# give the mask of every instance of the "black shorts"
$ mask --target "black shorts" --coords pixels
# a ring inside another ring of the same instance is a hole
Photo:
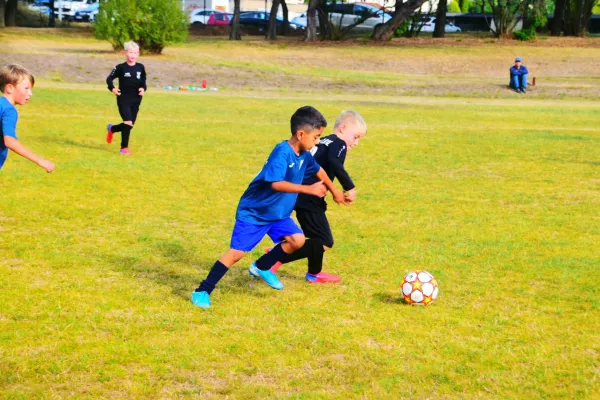
[[[331,229],[325,212],[314,212],[301,209],[296,209],[296,217],[306,237],[308,238],[321,240],[322,244],[330,248],[333,247],[334,241]]]
[[[136,120],[139,109],[140,103],[132,103],[120,102],[118,101],[117,103],[120,115],[123,121],[132,121],[132,124],[134,124]]]

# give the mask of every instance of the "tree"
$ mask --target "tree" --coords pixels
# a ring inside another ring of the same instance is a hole
[[[271,10],[269,16],[268,26],[266,38],[269,40],[276,40],[277,36],[277,14],[279,6],[279,0],[273,0]]]
[[[55,27],[56,25],[55,14],[54,10],[54,6],[55,0],[49,0],[49,6],[48,6],[50,10],[49,21],[49,27]]]
[[[280,0],[282,8],[283,18],[283,28],[282,30],[283,36],[288,36],[290,32],[289,17],[289,13],[287,4],[285,0]]]
[[[0,27],[5,27],[5,19],[6,1],[4,0],[0,0]]]
[[[317,40],[316,25],[316,10],[320,0],[309,0],[309,3],[307,11],[307,21],[306,36],[305,40],[311,42]]]
[[[373,39],[377,41],[386,41],[390,39],[397,27],[401,25],[414,11],[422,6],[427,0],[396,0],[394,13],[391,19],[375,28],[374,32]]]
[[[551,34],[554,36],[560,36],[562,31],[567,36],[583,36],[592,14],[593,7],[597,4],[597,0],[557,0],[554,15],[554,20],[552,25]]]
[[[489,27],[495,37],[511,38],[514,30],[525,9],[528,5],[528,1],[518,0],[480,0],[478,3]],[[485,17],[487,9],[491,10],[492,14],[491,20]]]
[[[138,0],[134,1],[124,0],[107,0],[102,2],[96,20],[94,31],[97,38],[107,40],[111,42],[115,50],[122,49],[125,42],[134,41],[138,43],[142,51],[154,53],[161,53],[164,47],[172,43],[183,42],[187,36],[188,26],[187,16],[181,9],[179,0]]]
[[[555,9],[551,33],[552,36],[560,36],[563,28],[565,8],[567,0],[556,0]]]
[[[16,16],[17,12],[18,2],[17,0],[7,0],[6,3],[5,8],[4,19],[4,23],[6,27],[11,27],[16,26]]]
[[[232,40],[241,40],[240,19],[240,0],[234,0],[234,15],[233,20],[231,25],[231,29],[229,39]]]
[[[436,12],[436,20],[433,35],[434,38],[443,38],[445,35],[446,16],[447,10],[447,0],[439,0]]]

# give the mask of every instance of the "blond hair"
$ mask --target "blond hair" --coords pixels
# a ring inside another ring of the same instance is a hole
[[[360,126],[362,131],[366,134],[367,130],[367,126],[365,121],[363,117],[357,112],[352,110],[345,110],[338,116],[335,122],[334,127],[335,132],[342,124],[347,123],[352,121],[356,123]]]
[[[32,74],[23,67],[19,65],[15,64],[9,64],[0,68],[0,92],[4,93],[6,85],[10,84],[15,86],[25,79],[29,80],[33,87],[35,80]]]
[[[129,41],[129,42],[124,43],[124,51],[128,51],[131,47],[132,48],[139,50],[139,46],[137,43],[133,41]]]

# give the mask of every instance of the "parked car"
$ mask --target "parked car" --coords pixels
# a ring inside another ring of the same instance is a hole
[[[261,11],[255,12],[244,12],[240,14],[240,26],[248,31],[259,33],[263,33],[267,30],[270,13],[266,13]],[[277,15],[277,30],[279,33],[283,26],[283,18]],[[302,30],[304,28],[290,21],[289,26],[292,31]],[[232,16],[230,23],[231,24],[233,20]]]
[[[36,0],[36,1],[28,6],[28,9],[39,13],[48,15],[50,14],[49,1],[50,0]]]
[[[74,16],[74,20],[78,22],[94,22],[99,10],[99,3],[96,3],[80,10],[76,11]]]
[[[75,12],[88,6],[99,2],[99,0],[55,0],[54,5],[54,12],[56,17],[68,20],[74,20]]]
[[[233,17],[233,14],[225,13],[215,13],[211,14],[207,21],[206,25],[217,25],[219,26],[228,25]]]
[[[215,13],[221,13],[225,12],[221,10],[200,8],[194,10],[189,14],[189,18],[190,24],[197,25],[206,25],[210,16]]]
[[[433,32],[435,28],[436,18],[434,17],[424,17],[422,24],[421,30],[419,31],[424,32]],[[447,21],[445,27],[445,32],[450,33],[461,32],[461,28],[458,27],[451,22]]]
[[[353,24],[362,18],[370,16],[365,20],[351,30],[357,32],[372,32],[377,25],[384,23],[390,20],[392,17],[381,8],[367,3],[329,3],[329,18],[332,24],[344,28]],[[291,20],[296,24],[306,28],[307,21],[306,12]],[[319,25],[317,17],[317,27]]]

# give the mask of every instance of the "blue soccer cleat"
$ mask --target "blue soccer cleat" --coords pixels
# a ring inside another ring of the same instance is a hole
[[[249,273],[251,276],[258,277],[262,278],[271,288],[278,290],[282,290],[284,286],[277,277],[276,275],[269,270],[263,271],[257,268],[254,262],[249,266]]]
[[[191,298],[191,300],[194,305],[205,309],[210,308],[211,304],[210,298],[209,294],[205,291],[200,291],[202,292],[193,292]]]

